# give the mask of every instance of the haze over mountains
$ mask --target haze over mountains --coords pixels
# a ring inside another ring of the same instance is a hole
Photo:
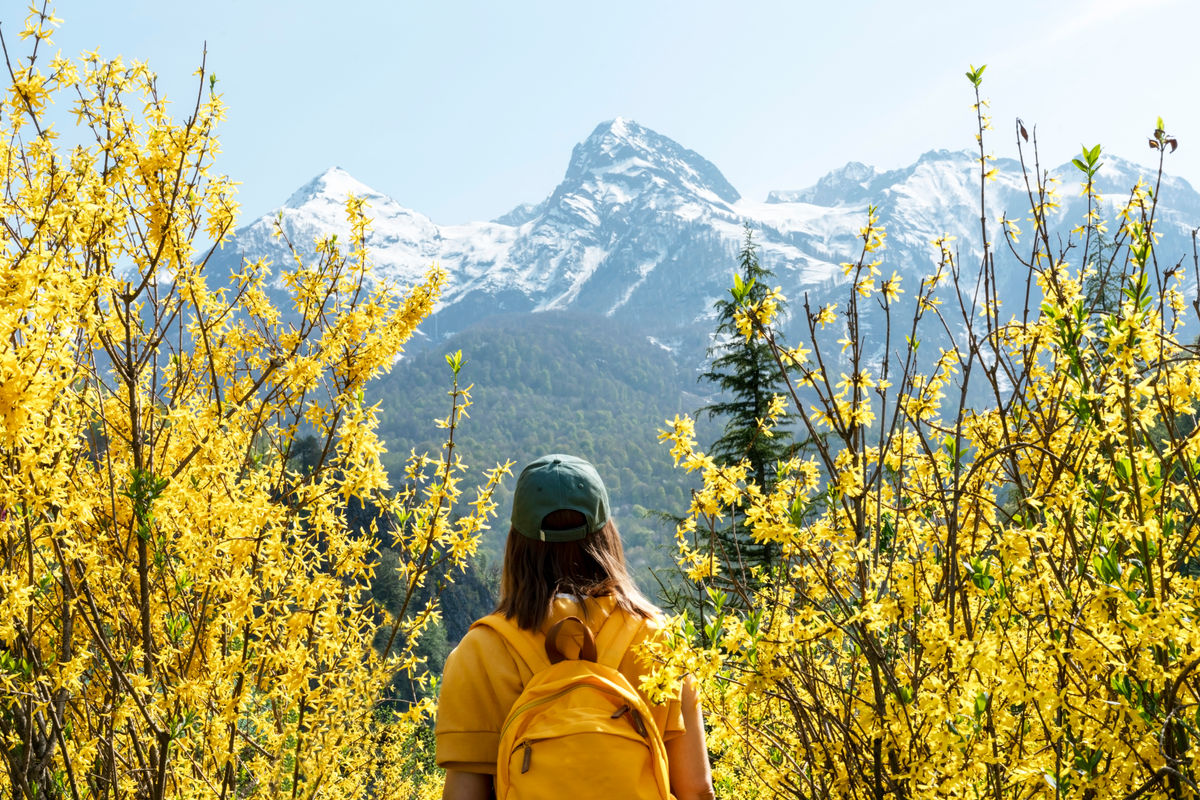
[[[492,314],[568,310],[604,315],[667,347],[686,363],[700,363],[712,326],[712,303],[727,292],[746,224],[753,230],[763,261],[795,305],[806,291],[819,303],[842,299],[845,279],[838,264],[856,259],[868,204],[876,206],[888,236],[883,269],[899,271],[910,289],[933,268],[938,251],[930,243],[941,234],[955,235],[964,269],[979,263],[979,164],[967,151],[931,150],[909,167],[885,172],[854,162],[832,171],[810,188],[772,191],[763,202],[742,198],[714,164],[670,139],[632,121],[620,118],[601,124],[572,151],[563,180],[544,201],[519,206],[496,220],[442,226],[335,167],[301,186],[278,211],[290,240],[302,247],[324,232],[348,233],[343,211],[346,194],[366,196],[374,223],[370,242],[379,276],[403,286],[417,279],[431,262],[438,261],[449,276],[436,317],[424,326],[425,336],[442,339]],[[1165,236],[1159,251],[1174,259],[1191,253],[1190,232],[1200,221],[1200,197],[1185,180],[1167,177],[1163,181],[1157,229]],[[992,242],[1002,242],[997,221],[1002,211],[1023,222],[1029,206],[1019,162],[1002,158],[993,162],[997,178],[987,184]],[[244,226],[219,255],[227,269],[242,257],[284,260],[282,244],[271,236],[276,212]],[[1112,208],[1124,198],[1144,169],[1106,153],[1099,183]],[[1060,218],[1068,231],[1081,216],[1077,170],[1068,163],[1049,172],[1062,182]],[[1016,268],[1002,272],[1015,301],[1025,276]]]

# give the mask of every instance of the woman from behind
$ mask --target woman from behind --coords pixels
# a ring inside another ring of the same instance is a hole
[[[638,693],[614,710],[612,718],[626,720],[646,739],[646,747],[666,758],[655,789],[654,770],[647,768],[637,796],[666,797],[666,784],[676,800],[706,800],[713,797],[701,712],[694,684],[687,680],[676,698],[654,705],[637,690],[646,665],[638,656],[636,644],[659,635],[662,616],[637,589],[627,570],[619,533],[610,516],[608,495],[598,473],[587,461],[557,453],[536,460],[523,470],[517,482],[502,572],[498,612],[474,624],[447,660],[442,678],[437,725],[437,763],[446,769],[445,800],[484,800],[496,796],[497,771],[506,792],[511,775],[533,772],[533,760],[544,770],[548,751],[571,785],[558,785],[554,795],[578,800],[609,795],[610,764],[605,762],[604,737],[562,736],[557,750],[541,750],[535,738],[526,739],[501,759],[502,735],[524,708],[553,701],[529,700],[551,661],[541,654],[570,651],[585,659],[589,641],[596,661],[609,663],[619,674],[612,679]],[[554,711],[561,717],[588,712]],[[526,690],[526,701],[513,708]]]

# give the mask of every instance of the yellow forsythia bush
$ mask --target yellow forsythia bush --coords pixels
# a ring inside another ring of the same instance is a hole
[[[1052,235],[1053,187],[1029,175],[1030,240],[1017,244],[1016,224],[1008,224],[1011,259],[1020,258],[1030,277],[1027,308],[1002,308],[996,300],[997,270],[988,247],[977,270],[961,268],[948,241],[935,242],[938,269],[915,288],[884,277],[885,237],[872,212],[862,233],[862,257],[846,266],[847,302],[837,307],[803,309],[808,335],[793,349],[776,344],[770,308],[743,307],[745,333],[769,340],[794,389],[775,409],[792,408],[810,444],[794,458],[779,465],[772,486],[756,486],[745,466],[721,467],[697,448],[690,420],[677,418],[664,434],[679,465],[704,481],[679,532],[680,562],[706,603],[659,653],[662,674],[692,671],[701,678],[722,797],[869,798],[1182,798],[1200,795],[1200,549],[1200,351],[1180,336],[1182,271],[1159,266],[1154,225],[1157,191],[1136,186],[1106,247],[1094,183],[1099,147],[1079,159],[1089,213],[1069,237]],[[713,547],[714,531],[733,520],[755,541],[776,543],[782,555],[769,568],[746,573],[733,554]],[[988,172],[980,115],[980,175],[986,191]],[[1152,140],[1161,154],[1172,142],[1160,125]],[[868,323],[875,333],[871,349],[858,332]],[[897,311],[907,288],[910,313]]]
[[[53,17],[34,8],[24,31],[31,55],[7,61],[13,80],[0,101],[0,638],[0,748],[6,772],[0,798],[434,797],[440,782],[425,775],[419,755],[428,700],[397,714],[377,702],[397,670],[419,680],[424,670],[415,648],[421,630],[436,619],[436,606],[413,607],[391,620],[369,600],[379,545],[377,527],[352,535],[346,521],[348,503],[371,504],[390,525],[401,583],[412,597],[435,561],[460,563],[470,555],[502,469],[492,472],[464,517],[450,518],[464,469],[448,447],[441,461],[413,458],[405,491],[392,495],[381,463],[374,408],[363,403],[364,383],[391,365],[438,295],[438,270],[402,294],[370,279],[363,205],[353,198],[346,208],[353,235],[340,246],[334,236],[316,243],[316,256],[274,266],[291,302],[278,309],[267,298],[268,264],[246,264],[230,282],[206,276],[207,259],[234,228],[233,184],[211,172],[222,105],[212,80],[205,81],[185,120],[173,119],[146,66],[90,56],[46,60]],[[319,457],[302,469],[289,457],[299,432],[315,437]],[[55,102],[79,123],[63,138],[46,116]],[[450,433],[467,398],[456,390]],[[390,650],[380,655],[371,645],[381,628]]]

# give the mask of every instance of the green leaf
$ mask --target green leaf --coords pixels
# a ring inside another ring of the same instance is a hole
[[[756,279],[752,278],[744,282],[739,274],[735,273],[734,278],[734,285],[730,290],[731,295],[735,303],[740,305],[750,294],[756,283]]]
[[[1119,478],[1123,481],[1128,481],[1131,476],[1131,463],[1129,459],[1125,457],[1123,457],[1114,461],[1114,468]]]
[[[710,587],[706,587],[707,594],[713,605],[714,612],[719,615],[722,611],[728,599],[728,595],[724,592]]]
[[[747,615],[744,625],[747,632],[752,638],[756,638],[761,625],[762,615],[762,609],[757,609]]]
[[[976,717],[981,717],[987,710],[989,699],[988,693],[984,691],[980,691],[974,699],[974,706]]]
[[[799,528],[803,526],[808,508],[807,504],[803,502],[801,498],[798,497],[793,500],[789,510],[789,518],[791,522],[795,527]]]

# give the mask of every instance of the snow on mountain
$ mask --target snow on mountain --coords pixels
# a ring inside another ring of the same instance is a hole
[[[669,256],[670,244],[663,234],[664,227],[681,229],[715,219],[737,220],[731,205],[739,196],[715,166],[696,153],[632,121],[620,118],[599,125],[586,140],[574,148],[563,182],[524,224],[510,252],[483,276],[462,285],[458,296],[468,305],[504,289],[516,289],[525,297],[528,310],[550,310],[580,305],[611,315],[627,304],[655,268]]]
[[[827,206],[838,206],[871,199],[870,188],[871,182],[878,174],[874,167],[857,162],[849,162],[845,166],[822,177],[817,184],[806,189],[795,191],[773,191],[768,194],[767,203],[794,203],[801,202]]]
[[[684,194],[710,204],[737,202],[740,196],[714,165],[695,152],[684,148],[672,140],[632,121],[619,117],[609,122],[600,124],[586,140],[574,148],[565,179],[551,198],[583,184],[602,194],[613,193],[617,203],[632,198],[647,180],[657,186],[673,186]]]
[[[265,257],[282,264],[289,257],[284,243],[272,236],[276,219],[296,247],[309,250],[316,235],[349,233],[344,214],[346,195],[366,197],[374,221],[369,243],[379,278],[401,286],[415,282],[434,261],[448,272],[435,327],[442,337],[495,313],[572,309],[608,315],[690,359],[701,358],[712,326],[712,303],[729,290],[746,224],[753,230],[762,260],[797,307],[806,292],[817,302],[843,300],[846,280],[839,264],[857,259],[868,205],[874,205],[888,236],[883,269],[900,271],[910,289],[934,268],[938,252],[931,242],[942,235],[954,236],[963,268],[973,268],[980,256],[978,158],[969,152],[931,151],[906,168],[884,172],[855,161],[833,171],[805,190],[772,192],[763,203],[743,199],[712,162],[632,120],[619,118],[602,124],[574,148],[562,181],[543,202],[522,205],[494,221],[442,227],[334,167],[297,190],[280,209],[242,228],[219,256],[229,268],[243,257]],[[999,221],[1004,212],[1024,226],[1030,204],[1018,162],[1000,159],[989,163],[997,176],[987,184],[988,236],[1000,265],[1005,255]],[[1165,198],[1158,229],[1165,233],[1163,252],[1190,251],[1190,231],[1200,219],[1200,197],[1184,180],[1165,178],[1159,193]],[[1144,169],[1107,155],[1099,185],[1119,203]],[[1076,221],[1081,215],[1077,170],[1068,164],[1051,172],[1061,179],[1059,217]],[[1014,291],[1024,282],[1023,270],[1005,269],[1000,280]]]
[[[314,240],[321,235],[337,234],[344,240],[350,232],[346,216],[346,200],[351,195],[364,198],[373,221],[368,243],[381,276],[400,285],[409,285],[421,277],[430,262],[436,259],[441,248],[439,230],[427,217],[400,205],[392,199],[361,182],[339,167],[332,167],[295,191],[279,209],[238,230],[232,240],[224,245],[215,257],[217,264],[229,269],[239,264],[243,258],[255,259],[264,258],[276,265],[291,264],[291,255],[284,239],[275,236],[277,222],[287,239],[305,256],[312,255]]]

